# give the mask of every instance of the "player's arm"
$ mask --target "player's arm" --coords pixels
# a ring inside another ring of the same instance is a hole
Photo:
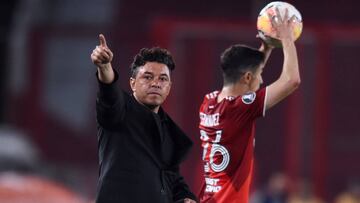
[[[93,51],[91,55],[91,59],[93,63],[97,66],[98,73],[98,77],[100,81],[106,84],[110,84],[114,81],[115,77],[114,71],[112,67],[111,62],[113,58],[113,54],[112,52],[107,45],[106,40],[103,34],[100,34],[99,37],[100,45],[96,47]]]
[[[298,61],[296,48],[294,43],[292,31],[292,24],[294,16],[289,19],[287,10],[285,13],[284,19],[282,19],[279,13],[279,9],[276,9],[277,17],[277,21],[273,17],[271,21],[277,33],[277,37],[281,40],[282,44],[284,57],[283,68],[280,77],[273,83],[267,87],[266,109],[269,109],[292,93],[299,86],[300,82],[300,78]]]
[[[259,51],[260,51],[264,53],[264,59],[263,63],[265,67],[265,63],[266,64],[271,53],[274,47],[273,47],[270,45],[264,42],[263,41],[259,49]],[[257,38],[259,38],[258,35]]]

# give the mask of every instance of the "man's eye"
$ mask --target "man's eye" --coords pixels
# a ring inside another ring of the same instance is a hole
[[[164,77],[160,78],[161,81],[168,81],[168,78]]]
[[[153,78],[150,76],[144,76],[145,79],[150,80]]]

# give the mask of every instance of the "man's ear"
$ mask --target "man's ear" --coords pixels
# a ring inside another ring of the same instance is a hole
[[[137,91],[136,90],[135,85],[135,80],[137,79],[132,78],[131,76],[129,81],[130,85],[130,86],[133,92]]]
[[[251,71],[246,71],[244,75],[243,76],[244,81],[247,85],[248,84],[252,81],[253,75]]]

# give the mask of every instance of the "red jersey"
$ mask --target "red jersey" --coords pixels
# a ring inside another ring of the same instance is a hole
[[[200,138],[202,142],[205,183],[200,196],[200,203],[247,203],[249,194],[253,162],[253,154],[255,141],[254,137],[255,133],[255,119],[265,114],[266,87],[255,92],[236,97],[226,97],[221,102],[217,103],[218,90],[206,95],[199,111],[200,117],[200,122],[199,126],[200,132]]]

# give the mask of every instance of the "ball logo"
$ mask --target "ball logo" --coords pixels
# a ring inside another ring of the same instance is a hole
[[[248,93],[242,96],[242,99],[243,103],[248,104],[249,104],[253,103],[256,97],[256,93],[255,92],[251,92],[249,93]]]

